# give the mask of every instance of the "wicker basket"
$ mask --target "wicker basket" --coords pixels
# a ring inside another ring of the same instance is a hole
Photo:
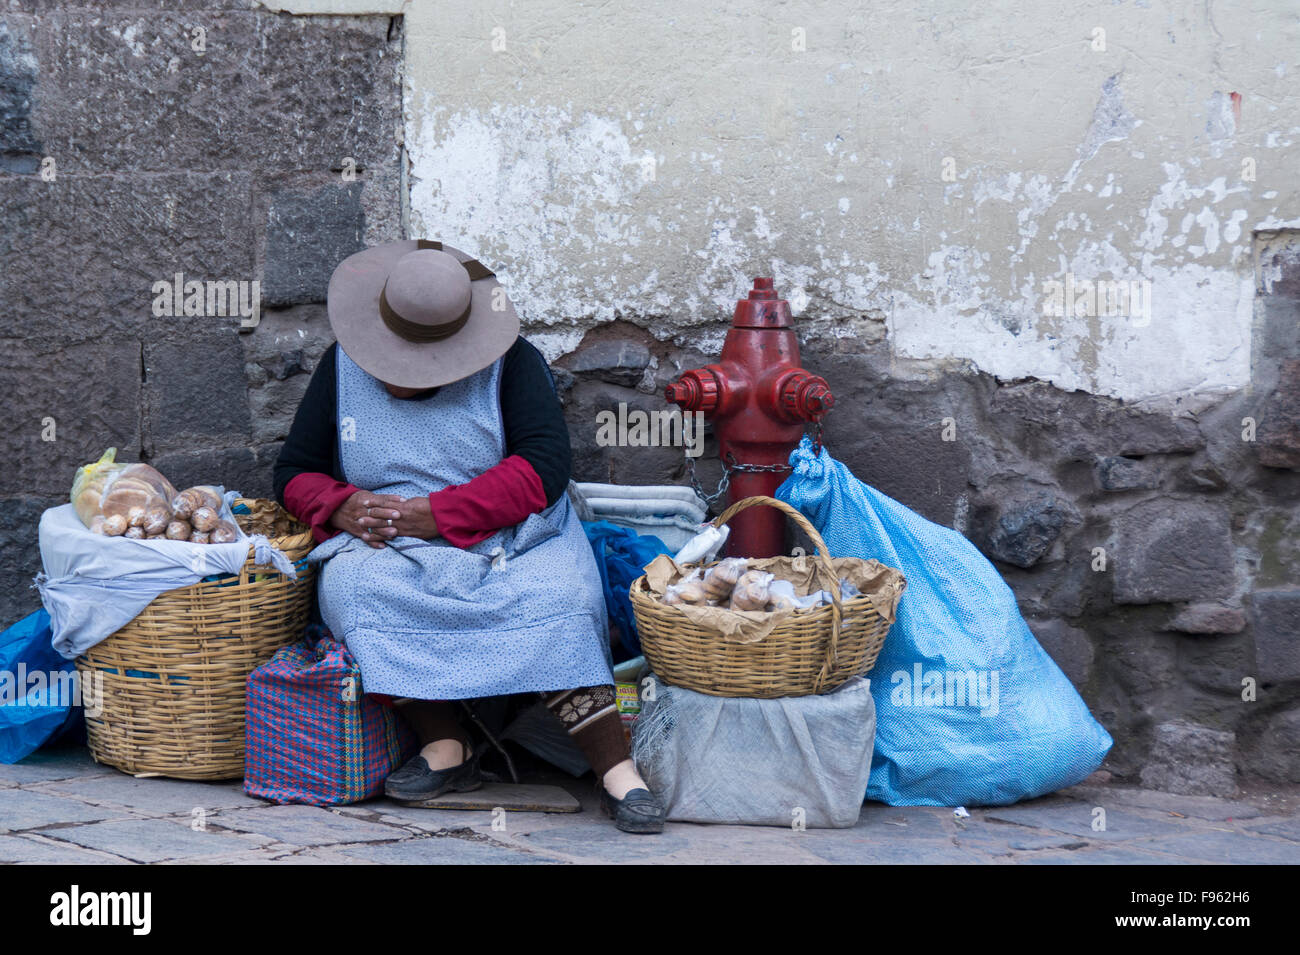
[[[132,621],[76,659],[81,678],[103,676],[101,714],[86,719],[89,747],[94,760],[136,775],[159,775],[199,781],[242,777],[244,764],[246,679],[250,672],[270,659],[278,648],[300,638],[310,613],[315,571],[303,560],[315,543],[306,526],[294,523],[294,534],[270,539],[296,565],[297,583],[270,568],[253,565],[252,552],[239,573],[160,594]],[[253,506],[254,513],[266,514],[266,502],[238,499],[235,505]],[[251,533],[265,528],[250,526],[252,515],[235,517]]]
[[[775,507],[790,516],[816,545],[820,584],[836,598],[834,604],[790,615],[761,640],[753,643],[731,642],[692,621],[677,607],[665,604],[651,591],[644,574],[632,583],[630,594],[642,647],[654,673],[668,683],[714,696],[765,698],[829,693],[854,676],[865,675],[873,666],[887,634],[889,623],[880,617],[868,595],[840,601],[839,581],[820,535],[799,511],[779,500],[756,495],[733,504],[712,523],[718,527],[744,509],[761,504]]]

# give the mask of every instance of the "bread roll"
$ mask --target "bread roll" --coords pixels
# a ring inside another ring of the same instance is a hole
[[[193,530],[191,526],[187,521],[179,519],[173,519],[167,526],[165,530],[165,538],[172,540],[178,540],[185,541],[189,540]]]
[[[724,601],[729,597],[735,585],[747,568],[747,558],[728,558],[721,561],[706,572],[703,578],[703,585],[708,598],[713,601]]]
[[[191,543],[206,544],[210,543],[210,536],[209,532],[195,530],[191,535],[189,539]]]
[[[124,534],[128,526],[127,521],[125,516],[120,514],[113,514],[105,517],[102,527],[102,532],[108,536],[120,536]]]
[[[227,521],[221,521],[217,525],[210,533],[210,542],[215,544],[222,543],[230,543],[238,540],[238,531],[234,524]]]
[[[164,506],[153,506],[146,512],[142,525],[146,537],[154,537],[162,535],[171,519],[171,514],[168,508]]]
[[[773,573],[751,570],[742,575],[735,585],[730,598],[729,606],[731,610],[754,611],[763,611],[770,600],[769,585],[774,578]]]
[[[175,517],[188,521],[196,508],[202,505],[201,498],[191,489],[187,489],[175,496],[171,504]]]
[[[195,531],[207,533],[215,528],[219,522],[218,511],[207,505],[203,505],[196,508],[191,516],[190,521]]]

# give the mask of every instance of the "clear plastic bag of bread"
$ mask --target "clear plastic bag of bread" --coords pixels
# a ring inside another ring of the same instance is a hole
[[[171,517],[172,501],[177,492],[173,485],[158,471],[144,463],[116,463],[117,448],[108,448],[98,461],[78,468],[69,497],[78,516],[87,527],[112,536],[125,535],[129,527],[139,529],[138,537],[165,530]]]
[[[665,588],[664,603],[671,606],[679,606],[685,604],[701,606],[708,604],[708,597],[705,588],[701,568],[696,568],[676,583],[670,584]]]
[[[774,573],[756,570],[749,570],[742,574],[731,592],[728,605],[730,610],[755,611],[766,611],[770,598],[769,587],[775,579]]]
[[[724,604],[729,598],[734,588],[748,568],[748,560],[743,557],[730,557],[722,560],[706,571],[703,577],[703,585],[708,601],[717,604]]]

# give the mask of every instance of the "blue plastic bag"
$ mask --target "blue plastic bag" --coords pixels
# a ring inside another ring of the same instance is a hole
[[[658,537],[637,532],[607,521],[582,522],[594,553],[611,622],[616,624],[624,653],[616,656],[616,662],[640,655],[641,649],[629,593],[631,583],[642,575],[644,566],[660,554],[672,553]]]
[[[74,662],[65,659],[53,649],[49,615],[42,608],[0,633],[0,763],[15,763],[47,743],[75,728],[82,717],[82,707],[76,706],[65,691],[72,687],[76,674]],[[70,678],[60,679],[59,674],[70,674]]]
[[[866,797],[892,805],[1006,805],[1078,783],[1098,768],[1113,743],[1061,670],[1038,643],[1020,613],[1013,593],[987,559],[960,533],[927,520],[859,480],[823,448],[818,457],[806,436],[789,460],[794,470],[775,495],[803,512],[823,536],[833,557],[873,558],[902,571],[908,581],[893,625],[870,676],[877,710],[876,747]]]

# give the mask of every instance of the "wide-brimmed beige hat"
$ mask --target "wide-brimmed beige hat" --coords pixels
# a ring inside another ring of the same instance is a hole
[[[342,350],[364,371],[386,383],[405,388],[431,388],[462,379],[490,365],[513,345],[521,329],[518,315],[492,272],[469,255],[435,240],[408,240],[377,245],[347,257],[334,271],[329,283],[327,303],[329,320]]]

